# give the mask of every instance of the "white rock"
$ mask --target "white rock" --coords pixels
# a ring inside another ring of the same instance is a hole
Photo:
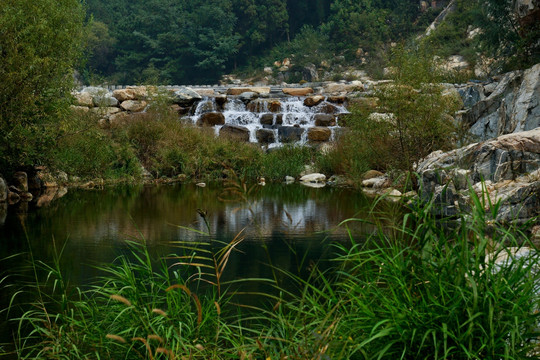
[[[306,183],[323,183],[326,181],[326,177],[324,174],[316,173],[311,173],[313,174],[308,174],[301,177],[300,180],[301,182]]]

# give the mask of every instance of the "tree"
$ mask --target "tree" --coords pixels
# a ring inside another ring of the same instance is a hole
[[[46,128],[66,111],[70,99],[69,94],[72,83],[72,72],[82,48],[84,10],[78,0],[3,0],[0,10],[0,168],[7,169],[21,165],[29,165],[41,160],[44,148],[51,139]]]
[[[537,15],[528,21],[520,16],[516,10],[516,0],[476,0],[476,15],[477,23],[483,30],[480,36],[482,48],[487,54],[512,68],[522,68],[537,63],[540,59],[540,23],[538,20]]]

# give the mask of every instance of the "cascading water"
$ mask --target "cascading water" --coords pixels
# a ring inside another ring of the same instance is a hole
[[[220,113],[225,117],[224,125],[215,125],[216,136],[220,134],[221,129],[225,126],[235,126],[237,130],[249,133],[249,141],[270,147],[280,146],[285,142],[303,144],[308,143],[310,129],[316,127],[324,127],[330,130],[330,137],[325,141],[334,139],[335,129],[339,127],[339,114],[349,113],[343,105],[324,101],[315,106],[309,107],[304,104],[304,99],[296,97],[255,99],[246,103],[237,97],[220,98],[212,97],[206,97],[198,103],[191,118],[196,125],[203,115],[210,113]]]

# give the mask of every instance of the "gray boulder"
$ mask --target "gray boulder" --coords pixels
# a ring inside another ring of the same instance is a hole
[[[183,87],[178,90],[174,92],[172,97],[173,103],[177,104],[181,106],[191,106],[196,102],[202,100],[202,96],[192,89],[188,87]]]
[[[502,135],[531,130],[540,126],[540,63],[524,71],[515,71],[505,74],[491,94],[486,98],[472,105],[470,109],[463,114],[463,120],[470,128],[470,133],[480,140],[486,140]]]
[[[501,205],[496,220],[508,222],[513,221],[523,222],[540,215],[540,128],[532,130],[513,134],[508,134],[485,142],[472,144],[462,148],[448,152],[437,151],[431,154],[419,164],[416,170],[420,177],[421,197],[425,202],[432,198],[437,206],[433,207],[440,215],[454,215],[458,209],[467,210],[472,206],[470,195],[471,188],[483,200],[487,207],[500,201]]]
[[[300,141],[303,133],[304,133],[304,129],[299,127],[289,126],[280,126],[278,129],[278,136],[280,141],[283,142],[293,142]]]

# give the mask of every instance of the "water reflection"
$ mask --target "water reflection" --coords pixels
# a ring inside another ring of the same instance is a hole
[[[146,242],[152,254],[157,258],[179,251],[175,243],[181,241],[200,242],[210,240],[229,242],[243,229],[245,238],[229,261],[223,281],[247,277],[269,278],[274,275],[268,265],[297,274],[307,273],[309,266],[327,256],[331,248],[325,245],[332,241],[347,241],[346,230],[335,227],[344,219],[365,213],[368,203],[362,194],[350,190],[333,188],[315,189],[294,185],[269,185],[257,188],[245,201],[221,201],[223,188],[218,186],[202,188],[189,184],[169,186],[131,186],[92,191],[88,190],[71,190],[64,196],[49,203],[20,203],[7,209],[0,207],[0,253],[2,277],[9,273],[10,291],[1,291],[0,306],[5,309],[10,300],[10,294],[16,292],[25,281],[32,280],[32,270],[23,266],[29,263],[30,257],[51,264],[55,255],[62,253],[60,263],[65,278],[73,285],[86,286],[100,274],[95,265],[113,262],[116,257],[127,252],[126,238]],[[4,319],[0,319],[0,338],[10,332]],[[210,235],[202,235],[208,228],[197,209],[206,213]],[[258,291],[265,291],[264,284],[254,284]]]

